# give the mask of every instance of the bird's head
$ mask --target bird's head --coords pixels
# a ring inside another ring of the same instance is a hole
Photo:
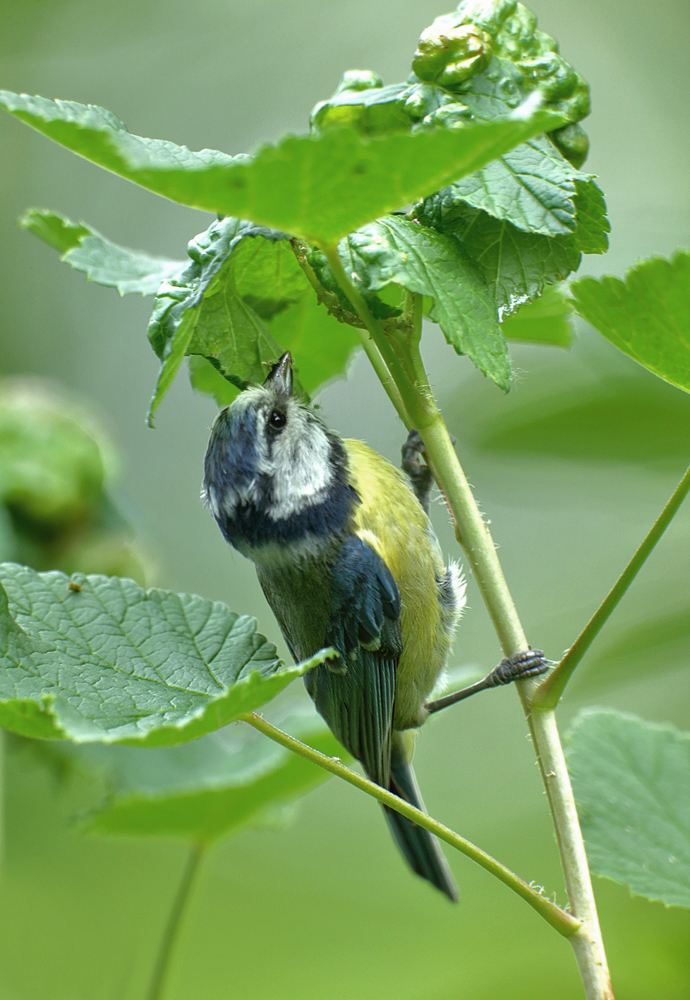
[[[323,515],[332,513],[334,497],[347,486],[347,462],[342,440],[325,426],[319,417],[293,394],[292,358],[288,351],[272,368],[263,386],[246,389],[217,418],[213,426],[205,460],[203,495],[227,540],[243,552],[269,542],[292,538],[296,531],[317,531]]]

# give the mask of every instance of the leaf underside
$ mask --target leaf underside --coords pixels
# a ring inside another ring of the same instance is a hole
[[[522,142],[565,123],[562,117],[547,111],[523,112],[519,108],[506,119],[471,124],[466,127],[415,133],[394,133],[368,140],[353,128],[335,128],[318,135],[288,136],[274,146],[265,145],[252,157],[232,157],[214,150],[196,152],[163,140],[146,139],[129,133],[117,117],[103,108],[0,91],[0,106],[44,134],[95,163],[172,200],[210,212],[249,219],[317,243],[330,244],[377,217],[426,196],[463,175],[470,174]]]
[[[574,724],[570,739],[571,748],[568,760],[591,868],[596,873],[627,885],[633,893],[674,906],[690,908],[690,734],[681,732],[671,726],[654,725],[633,716],[601,710],[583,712]]]
[[[657,376],[685,391],[690,391],[690,251],[679,251],[669,260],[657,257],[642,261],[626,273],[625,280],[607,276],[599,280],[587,277],[574,282],[571,286],[576,311],[614,345]]]
[[[207,843],[245,828],[273,825],[298,798],[330,777],[328,772],[273,742],[249,726],[235,724],[181,746],[161,748],[93,745],[79,746],[63,741],[46,745],[49,755],[64,767],[76,768],[97,780],[96,804],[81,817],[88,832],[140,836],[175,836]],[[294,701],[270,712],[270,722],[327,755],[347,756],[312,705]]]

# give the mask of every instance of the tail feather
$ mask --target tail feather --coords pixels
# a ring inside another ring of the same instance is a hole
[[[453,903],[458,901],[458,892],[447,862],[435,837],[427,831],[388,807],[383,808],[394,838],[406,860],[414,872],[431,883],[436,888],[447,896]],[[401,753],[394,752],[391,764],[391,774],[390,791],[426,812],[411,764],[404,759]]]

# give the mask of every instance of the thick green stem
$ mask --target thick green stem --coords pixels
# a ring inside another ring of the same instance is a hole
[[[155,964],[147,993],[147,1000],[159,1000],[163,997],[165,985],[181,922],[199,866],[203,856],[205,847],[202,843],[193,843],[190,848],[180,882],[172,904],[160,942]]]
[[[405,425],[409,427],[409,420],[398,391],[382,357],[371,335],[367,330],[356,327],[362,346],[380,381],[400,418]],[[324,303],[331,313],[342,322],[346,321],[345,310],[337,307],[335,294],[327,292],[320,283],[307,259],[309,247],[298,240],[292,239],[291,243],[293,251],[299,264],[317,295],[319,301]],[[380,337],[385,339],[383,332],[379,329]]]
[[[245,714],[241,719],[281,745],[369,794],[383,804],[395,810],[458,850],[494,875],[531,905],[541,916],[563,936],[570,937],[579,932],[581,926],[579,921],[546,898],[495,859],[458,834],[397,796],[348,768],[335,758],[328,757],[273,726],[255,713]]]
[[[425,446],[427,459],[454,519],[458,539],[468,558],[505,655],[528,649],[528,644],[500,565],[490,533],[477,505],[430,390],[417,344],[407,341],[408,363],[392,365],[378,340],[385,335],[374,319],[377,330],[371,332],[394,380],[412,424],[419,431]],[[571,938],[587,1000],[614,1000],[584,846],[573,794],[553,711],[531,712],[531,700],[540,684],[537,680],[524,680],[516,684],[532,737],[553,820],[572,913],[582,924]],[[333,268],[340,286],[366,325],[373,320],[333,250],[338,266]]]
[[[587,650],[626,592],[673,518],[690,490],[690,465],[660,515],[612,589],[571,647],[564,656],[557,667],[539,687],[532,700],[532,710],[548,710],[556,707],[571,676]]]
[[[387,377],[383,384],[404,424],[409,428],[413,426],[414,418],[408,407],[408,401],[416,401],[415,395],[404,391],[411,381],[400,359],[394,350],[379,323],[372,314],[363,297],[350,280],[346,273],[336,247],[323,245],[321,249],[327,259],[335,277],[362,321],[387,369]],[[391,388],[396,392],[396,399],[391,394]],[[381,379],[380,371],[375,364],[375,369]],[[369,351],[364,343],[368,356]],[[388,387],[391,380],[393,385]]]

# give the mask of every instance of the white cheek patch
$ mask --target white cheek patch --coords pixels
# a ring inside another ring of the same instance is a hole
[[[220,476],[221,482],[208,485],[206,500],[216,519],[235,518],[238,508],[245,505],[260,508],[263,515],[274,521],[289,519],[324,501],[336,473],[331,464],[331,443],[326,430],[319,420],[296,399],[276,399],[275,393],[260,387],[244,391],[233,403],[230,409],[236,433],[244,436],[235,441],[234,448],[243,440],[247,451],[240,475]],[[285,409],[287,421],[281,433],[273,433],[268,423],[273,408]]]
[[[296,407],[291,410],[285,432],[274,443],[272,456],[273,500],[269,516],[274,520],[286,519],[321,501],[333,478],[333,471],[330,464],[330,443],[325,431],[318,423],[311,422],[303,411]]]

